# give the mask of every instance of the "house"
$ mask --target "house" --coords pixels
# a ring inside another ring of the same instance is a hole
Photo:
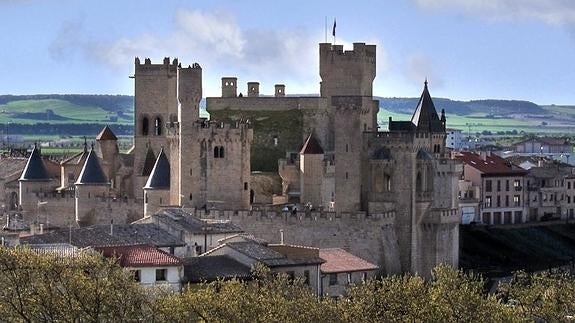
[[[479,198],[479,213],[476,215],[475,222],[486,224],[504,224],[523,223],[527,221],[526,206],[525,200],[527,196],[526,191],[526,179],[527,171],[490,152],[482,152],[479,154],[472,152],[461,152],[455,156],[464,164],[463,179],[470,182],[471,185],[479,188],[479,196],[474,198]]]
[[[220,256],[198,257],[189,257],[183,259],[184,265],[184,283],[194,283],[209,282],[221,279],[230,279],[235,278],[244,280],[248,280],[252,278],[252,271],[250,267],[226,255],[222,255]]]
[[[527,178],[527,204],[529,212],[528,216],[530,221],[536,221],[556,219],[568,219],[568,209],[573,207],[571,199],[572,194],[567,193],[572,189],[572,181],[568,178],[572,176],[572,167],[566,164],[555,162],[550,164],[543,164],[539,167],[534,167],[530,168]]]
[[[124,224],[120,225],[97,225],[79,228],[59,229],[43,234],[33,235],[20,238],[20,243],[31,245],[62,243],[68,243],[79,248],[115,245],[134,245],[145,244],[150,245],[165,251],[171,254],[181,254],[185,248],[185,243],[180,239],[172,235],[155,224]]]
[[[183,270],[183,264],[181,260],[173,255],[149,245],[126,245],[122,246],[101,246],[93,248],[107,258],[116,258],[119,265],[127,270],[131,271],[135,280],[145,287],[158,286],[166,287],[174,291],[180,291],[182,286]]]
[[[456,150],[460,150],[464,148],[463,135],[463,134],[462,130],[458,129],[449,128],[445,130],[447,135],[446,138],[446,142],[445,146],[452,149]]]
[[[214,256],[226,256],[238,262],[251,269],[258,265],[262,265],[268,268],[273,272],[278,273],[285,273],[291,278],[301,278],[315,292],[319,295],[321,290],[320,283],[320,266],[324,261],[319,256],[319,249],[310,247],[281,244],[266,245],[253,241],[242,241],[238,242],[230,242],[219,246],[203,254],[200,257],[210,258]]]
[[[336,297],[344,294],[347,288],[351,285],[363,282],[369,278],[374,277],[379,267],[340,248],[319,249],[320,258],[326,261],[320,266],[321,273],[320,294],[324,296]]]
[[[555,137],[534,137],[518,142],[513,145],[514,151],[518,153],[539,154],[564,154],[562,153],[571,154],[573,151],[573,147],[567,138]]]
[[[200,219],[180,208],[171,208],[169,209],[164,209],[151,216],[133,222],[133,224],[155,224],[172,235],[184,241],[186,246],[182,253],[176,254],[179,256],[196,256],[201,254],[218,246],[218,240],[243,232],[243,230],[237,226],[226,220],[204,219]]]

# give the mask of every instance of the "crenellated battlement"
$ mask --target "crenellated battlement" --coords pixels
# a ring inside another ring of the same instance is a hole
[[[280,221],[292,220],[302,222],[325,222],[344,221],[342,222],[352,221],[363,222],[368,221],[377,222],[381,224],[395,224],[395,211],[391,211],[387,212],[369,215],[365,212],[348,213],[348,212],[311,211],[298,211],[294,214],[290,212],[264,211],[254,210],[210,210],[208,215],[205,210],[198,209],[192,212],[197,218],[225,219],[233,221],[240,221],[243,219],[251,219],[257,221],[271,221],[275,220]]]
[[[344,61],[362,61],[371,63],[375,63],[376,55],[376,45],[367,45],[364,43],[353,43],[353,50],[344,50],[342,45],[334,45],[330,43],[320,43],[320,57],[324,58],[330,56],[329,58]]]
[[[165,70],[172,72],[176,72],[180,65],[177,58],[174,58],[170,64],[170,57],[164,57],[162,64],[153,64],[150,58],[145,58],[143,65],[141,62],[139,57],[135,57],[135,68],[136,72],[154,71],[158,71]]]

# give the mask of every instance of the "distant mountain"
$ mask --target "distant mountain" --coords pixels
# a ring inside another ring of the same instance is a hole
[[[548,113],[544,108],[534,103],[528,101],[512,100],[498,100],[494,99],[463,101],[459,101],[442,98],[434,98],[434,103],[439,114],[441,109],[445,109],[446,113],[464,116],[473,114],[494,115],[528,114],[533,115],[544,115]],[[413,112],[418,102],[419,98],[394,98],[376,97],[380,102],[380,107],[389,111],[397,113],[405,113],[409,114]]]

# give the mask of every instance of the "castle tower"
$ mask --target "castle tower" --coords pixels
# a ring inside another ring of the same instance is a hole
[[[222,83],[222,97],[227,98],[232,97],[236,97],[237,95],[237,78],[235,77],[222,77],[221,81]]]
[[[169,204],[170,194],[170,163],[163,149],[161,149],[152,171],[143,189],[144,193],[144,217],[148,217],[156,213],[163,206]]]
[[[95,152],[97,157],[102,160],[102,166],[107,178],[109,178],[111,182],[112,188],[116,188],[116,171],[118,167],[118,157],[119,151],[117,143],[117,138],[109,126],[106,125],[100,132],[96,137]]]
[[[76,221],[79,226],[87,226],[98,223],[97,210],[102,207],[102,201],[109,191],[110,185],[93,148],[89,153],[78,179],[75,184],[75,205]]]
[[[300,161],[299,165],[300,169],[300,201],[305,204],[310,203],[314,206],[318,206],[322,204],[322,186],[324,170],[323,167],[324,151],[313,133],[311,133],[308,137],[300,152]]]
[[[35,145],[23,171],[19,179],[19,204],[23,211],[24,219],[28,223],[34,220],[37,215],[39,203],[40,203],[42,194],[48,192],[51,187],[51,179],[43,162],[40,148]]]
[[[443,153],[445,148],[446,124],[445,112],[442,110],[441,119],[438,115],[436,110],[428,88],[428,83],[425,79],[423,90],[416,109],[411,119],[411,121],[417,133],[422,134],[418,136],[419,140],[418,141],[421,146],[437,156]]]
[[[332,105],[334,109],[334,113],[335,145],[335,210],[338,212],[354,212],[361,209],[361,179],[362,153],[363,147],[362,136],[361,117],[370,107],[363,107],[364,101],[362,97],[356,96],[342,97],[332,97]]]
[[[177,81],[178,71],[178,60],[174,59],[170,64],[170,59],[165,57],[162,64],[152,64],[150,59],[146,59],[143,65],[137,57],[135,60],[135,95],[134,102],[135,106],[134,155],[134,195],[138,198],[142,197],[142,189],[148,176],[137,175],[143,173],[144,163],[148,147],[151,147],[153,151],[159,151],[161,147],[168,147],[166,124],[178,121]]]
[[[170,198],[172,204],[179,205],[188,205],[193,202],[194,198],[200,198],[200,164],[199,160],[201,147],[198,138],[199,105],[202,97],[202,69],[199,64],[195,63],[193,65],[179,70],[178,95],[178,99],[180,103],[179,110],[179,139],[171,144],[171,154],[172,184]]]

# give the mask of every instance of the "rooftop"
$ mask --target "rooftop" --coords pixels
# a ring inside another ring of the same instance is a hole
[[[108,184],[108,181],[100,165],[97,157],[94,150],[92,149],[86,158],[86,160],[78,178],[75,184]]]
[[[213,281],[222,278],[250,278],[252,275],[250,268],[225,255],[220,256],[213,256],[193,257],[184,259],[184,273],[185,279],[189,282]]]
[[[150,174],[144,187],[144,189],[170,189],[170,164],[167,157],[162,147],[159,153],[152,170]]]
[[[26,246],[32,250],[40,254],[48,254],[55,255],[59,257],[75,257],[82,251],[77,247],[67,243],[54,243],[52,244],[35,244]]]
[[[96,137],[96,140],[102,141],[103,140],[117,140],[117,138],[116,136],[108,125],[106,125],[100,132]]]
[[[229,221],[205,219],[200,219],[179,208],[173,208],[169,209],[164,209],[151,216],[152,219],[141,219],[133,223],[151,223],[149,222],[157,223],[160,221],[170,227],[177,228],[177,229],[196,234],[213,233],[211,234],[218,233],[222,234],[229,233],[240,233],[244,231],[239,227]]]
[[[320,144],[313,133],[311,133],[308,137],[303,146],[300,152],[300,154],[324,154],[324,151]]]
[[[42,158],[41,153],[39,148],[35,147],[32,152],[28,159],[25,167],[19,180],[32,181],[41,181],[50,179]]]
[[[319,249],[319,257],[326,261],[321,266],[321,272],[326,273],[338,273],[345,272],[366,271],[377,270],[379,267],[348,252],[340,248]]]
[[[125,245],[146,244],[159,247],[182,246],[186,244],[181,240],[173,236],[155,224],[129,224],[113,225],[112,234],[110,225],[98,225],[80,228],[73,228],[70,233],[70,229],[59,229],[46,233],[38,235],[34,235],[21,238],[21,244],[43,244],[68,243],[79,248],[116,245]]]
[[[149,245],[127,245],[123,246],[110,246],[94,247],[96,251],[101,252],[104,257],[109,258],[117,258],[120,266],[123,267],[160,267],[177,266],[182,265],[181,260],[175,256]]]
[[[229,247],[269,267],[276,267],[302,265],[322,264],[323,260],[319,256],[319,252],[317,252],[317,256],[313,255],[312,249],[318,251],[318,249],[314,248],[296,246],[282,245],[267,246],[253,241],[243,241],[239,242],[231,242],[224,245]]]
[[[527,174],[527,171],[494,154],[488,153],[482,154],[482,155],[471,152],[460,152],[455,158],[459,160],[486,175],[515,175],[519,176]]]

